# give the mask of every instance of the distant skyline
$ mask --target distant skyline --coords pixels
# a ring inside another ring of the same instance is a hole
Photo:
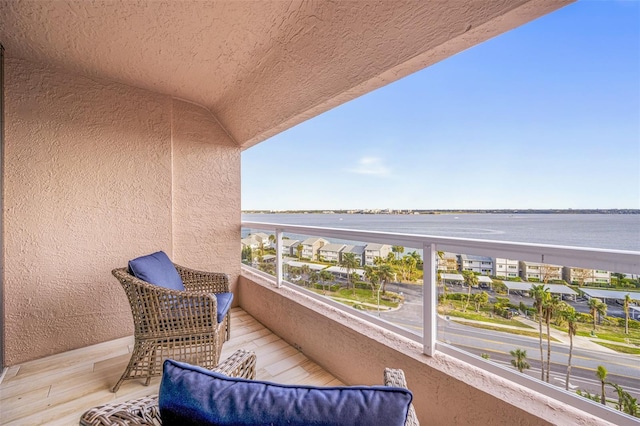
[[[640,1],[588,1],[582,0],[465,51],[296,126],[242,153],[242,210],[421,209],[640,209]]]

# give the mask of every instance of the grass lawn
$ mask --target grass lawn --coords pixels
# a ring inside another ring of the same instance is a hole
[[[320,289],[309,289],[319,294],[322,294],[335,300],[341,303],[356,307],[360,307],[364,309],[376,309],[372,306],[366,306],[362,304],[375,305],[377,308],[378,301],[377,292],[373,292],[369,289],[355,289],[355,295],[353,289],[340,288],[338,291],[334,292],[327,291],[326,293]],[[387,291],[386,295],[380,294],[380,306],[395,308],[399,306],[401,297],[393,292]],[[396,300],[385,300],[385,298],[392,298],[396,296]]]
[[[635,348],[623,346],[612,344],[600,342],[594,342],[600,345],[616,351],[622,353],[629,354],[633,354],[640,355],[640,348]]]
[[[594,332],[597,338],[614,342],[635,344],[636,345],[640,345],[640,330],[630,329],[628,335],[624,333],[624,328],[622,327],[607,325],[599,325]],[[592,324],[578,323],[577,336],[595,337],[591,335],[592,328]],[[555,329],[567,332],[567,328],[559,326],[552,325]]]
[[[440,306],[438,310],[440,314],[448,315],[452,317],[456,317],[485,322],[490,323],[513,326],[525,329],[532,329],[528,325],[516,320],[503,318],[495,315],[491,318],[487,313],[481,312],[480,313],[474,312],[465,312],[454,310],[447,309],[446,311]]]

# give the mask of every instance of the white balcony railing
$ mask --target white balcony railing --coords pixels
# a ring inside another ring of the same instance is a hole
[[[242,228],[247,229],[273,232],[276,237],[276,252],[275,285],[293,288],[315,298],[422,344],[423,352],[430,357],[437,351],[457,358],[560,401],[615,424],[637,424],[633,418],[610,407],[598,404],[540,380],[521,374],[498,363],[486,360],[441,341],[437,341],[437,302],[436,260],[438,251],[542,263],[617,272],[640,275],[640,252],[520,243],[381,232],[255,222],[242,222]],[[397,246],[422,250],[423,256],[423,271],[422,336],[374,316],[356,310],[283,280],[282,238],[284,233],[318,237],[340,241],[359,241]],[[264,274],[268,278],[273,279],[271,275]]]

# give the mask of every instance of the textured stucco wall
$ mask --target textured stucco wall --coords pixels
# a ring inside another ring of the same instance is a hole
[[[240,254],[239,231],[241,216],[241,203],[240,148],[236,146],[208,111],[196,105],[178,100],[173,100],[173,185],[174,189],[173,208],[173,258],[175,262],[196,269],[224,272],[228,274],[233,289],[240,270]]]
[[[233,266],[231,273],[236,275],[239,252],[239,155],[222,132],[210,124],[216,121],[206,111],[151,92],[103,80],[82,77],[11,57],[6,63],[6,131],[4,156],[5,320],[5,362],[9,365],[131,334],[133,330],[130,309],[122,289],[110,272],[114,267],[126,266],[127,259],[161,249],[172,256],[176,253],[185,266],[208,265],[193,247],[198,247],[216,228],[211,220],[203,220],[189,225],[182,215],[191,207],[193,197],[201,196],[197,214],[225,218],[223,234],[213,242],[204,243],[220,267]],[[236,196],[219,198],[220,186],[212,186],[203,194],[205,187],[194,182],[205,177],[210,181],[222,176]],[[200,155],[222,156],[191,161],[188,152],[206,139],[208,145],[199,151]],[[175,154],[172,134],[177,132]],[[233,235],[234,220],[237,233]]]
[[[239,281],[238,293],[241,307],[260,322],[329,371],[345,383],[373,385],[382,383],[382,372],[385,367],[400,368],[405,371],[408,384],[414,395],[414,405],[421,423],[425,425],[543,425],[551,424],[604,425],[609,423],[441,353],[431,358],[423,354],[418,344],[316,301],[290,289],[274,287],[262,278],[244,272]]]

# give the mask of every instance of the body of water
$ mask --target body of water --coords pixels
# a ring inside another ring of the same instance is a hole
[[[463,238],[494,240],[622,250],[640,251],[640,215],[634,214],[448,214],[426,215],[374,215],[352,214],[242,214],[242,220],[296,225],[416,234]]]

